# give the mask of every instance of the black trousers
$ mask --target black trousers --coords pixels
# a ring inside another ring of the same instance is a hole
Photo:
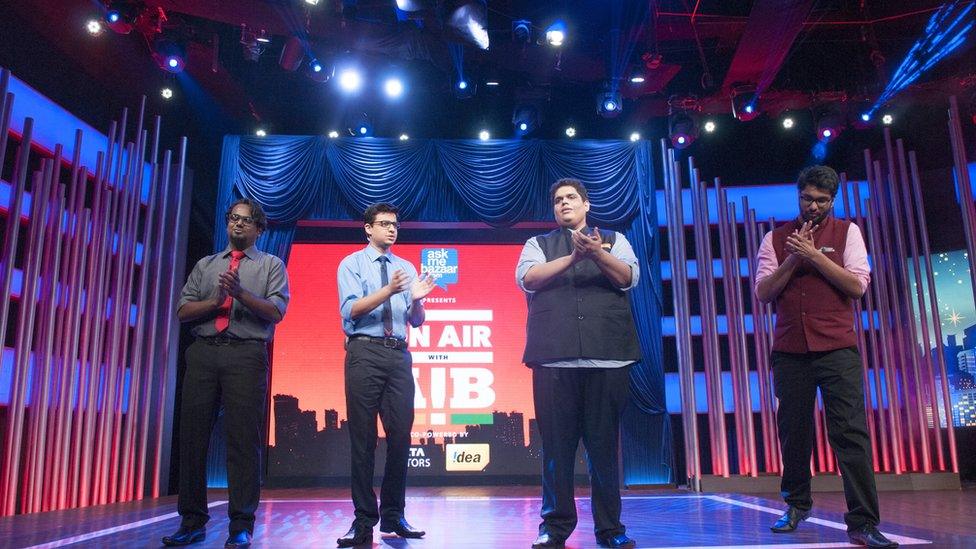
[[[345,390],[349,432],[351,441],[351,489],[355,512],[355,524],[371,528],[382,518],[383,523],[395,523],[404,515],[407,466],[414,415],[414,397],[415,389],[412,371],[412,359],[409,351],[391,349],[370,341],[350,340],[347,346],[345,365]],[[373,478],[377,440],[377,414],[381,419],[386,437],[387,452],[378,510]]]
[[[226,345],[213,345],[197,339],[186,351],[186,369],[183,380],[180,425],[180,467],[178,509],[185,527],[200,528],[209,520],[206,492],[207,479],[206,472],[208,447],[218,406],[223,406],[227,453],[227,465],[229,496],[228,513],[231,533],[243,530],[252,531],[260,495],[261,463],[264,440],[268,378],[267,345],[261,341],[249,341]]]
[[[779,399],[777,421],[784,466],[781,490],[786,503],[805,511],[812,507],[810,464],[814,440],[814,410],[816,391],[820,389],[824,405],[829,443],[835,454],[841,472],[848,511],[844,516],[849,530],[879,523],[879,507],[873,471],[871,444],[866,425],[865,406],[861,358],[856,348],[852,347],[826,352],[792,353],[772,352],[775,396]]]
[[[600,539],[625,533],[625,526],[620,522],[621,506],[618,455],[619,421],[624,406],[629,398],[630,368],[559,368],[533,367],[533,391],[535,410],[543,446],[543,497],[540,530],[560,539],[568,538],[577,525],[577,514],[574,497],[574,474],[577,448],[581,439],[587,452],[591,485],[591,504],[596,537]]]

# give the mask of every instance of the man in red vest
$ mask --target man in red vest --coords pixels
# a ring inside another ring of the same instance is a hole
[[[828,437],[840,467],[848,509],[845,518],[851,543],[872,547],[898,547],[878,530],[879,508],[873,472],[871,444],[866,425],[862,367],[854,327],[853,302],[864,294],[871,276],[862,234],[856,224],[831,216],[839,181],[836,171],[826,166],[812,166],[801,171],[797,182],[800,216],[766,234],[759,250],[755,292],[760,302],[774,302],[776,317],[772,361],[775,393],[779,401],[777,418],[784,468],[780,490],[789,508],[771,529],[777,533],[792,532],[809,514],[812,507],[810,462],[813,448],[813,415],[817,389],[821,391],[826,413]]]

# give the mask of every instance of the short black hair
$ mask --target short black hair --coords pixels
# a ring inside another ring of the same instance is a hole
[[[391,213],[398,216],[398,208],[388,203],[377,203],[368,206],[363,215],[364,224],[372,224],[375,220],[378,213]]]
[[[803,169],[798,176],[797,181],[797,188],[800,192],[807,187],[812,186],[823,192],[829,193],[832,197],[837,195],[839,184],[839,178],[837,173],[833,168],[823,165],[814,165]]]
[[[250,216],[259,230],[264,231],[267,227],[267,217],[260,203],[254,200],[247,198],[240,198],[230,205],[225,213],[225,219],[228,219],[236,206],[241,205],[247,205],[250,209]]]
[[[554,200],[556,192],[559,188],[567,186],[573,187],[584,201],[588,201],[588,193],[586,188],[582,182],[578,179],[572,178],[561,178],[552,184],[549,190],[550,203]]]

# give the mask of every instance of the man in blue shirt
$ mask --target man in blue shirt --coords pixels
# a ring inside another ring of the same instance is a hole
[[[382,202],[371,206],[364,212],[364,226],[369,244],[362,250],[349,255],[339,265],[337,277],[341,318],[346,336],[345,383],[348,428],[351,440],[351,480],[355,519],[349,531],[336,541],[339,547],[349,547],[371,542],[373,526],[379,521],[381,531],[407,538],[420,538],[426,533],[413,527],[404,518],[406,472],[414,413],[414,385],[411,356],[407,348],[407,323],[418,328],[426,318],[422,301],[434,288],[434,279],[426,275],[419,277],[412,263],[390,253],[397,238],[399,226],[396,207]],[[374,454],[377,442],[377,413],[382,421],[387,443],[387,454],[378,510],[373,484]]]

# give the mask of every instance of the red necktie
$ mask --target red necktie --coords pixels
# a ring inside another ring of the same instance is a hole
[[[230,312],[234,298],[228,295],[218,309],[217,315],[215,319],[215,327],[218,333],[225,331],[229,327],[230,321]],[[236,272],[238,269],[240,260],[245,254],[241,251],[231,251],[231,259],[228,270]]]

